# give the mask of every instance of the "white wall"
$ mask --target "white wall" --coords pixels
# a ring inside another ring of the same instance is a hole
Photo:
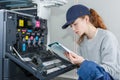
[[[75,43],[76,37],[70,29],[71,28],[64,30],[62,30],[61,27],[65,22],[66,18],[65,20],[65,15],[68,8],[73,5],[77,3],[83,4],[89,6],[87,7],[92,8],[96,10],[100,15],[103,19],[108,29],[112,31],[117,37],[120,43],[120,19],[119,21],[120,17],[120,9],[119,11],[120,4],[120,0],[68,0],[68,3],[65,5],[60,7],[54,8],[52,8],[52,13],[50,14],[52,14],[50,18],[50,25],[49,29],[50,33],[50,42],[58,41],[59,42],[63,44],[67,47],[76,52],[76,45]],[[72,71],[61,76],[63,76],[77,78],[76,71],[75,69],[74,71]]]

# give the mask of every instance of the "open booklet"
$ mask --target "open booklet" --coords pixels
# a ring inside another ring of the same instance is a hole
[[[58,42],[53,42],[55,43],[52,43],[48,45],[50,47],[50,51],[51,50],[62,58],[67,60],[69,59],[65,57],[64,53],[67,52],[72,52],[72,51],[65,47],[65,46]]]

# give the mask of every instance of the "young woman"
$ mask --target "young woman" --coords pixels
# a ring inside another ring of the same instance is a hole
[[[120,80],[120,47],[116,38],[110,31],[108,31],[100,16],[98,15],[96,11],[85,6],[80,4],[78,4],[69,8],[67,12],[66,17],[67,22],[62,26],[63,29],[67,28],[69,25],[73,30],[74,32],[80,36],[79,41],[78,39],[79,48],[78,48],[80,56],[74,53],[70,53],[66,52],[65,54],[67,58],[71,61],[71,63],[79,65],[78,71],[77,72],[79,76],[79,80],[116,80]]]

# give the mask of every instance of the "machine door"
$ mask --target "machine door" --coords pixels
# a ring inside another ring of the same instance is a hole
[[[20,57],[14,56],[14,55],[10,53],[6,53],[6,57],[10,59],[26,70],[32,74],[37,78],[40,80],[49,80],[59,75],[69,71],[75,68],[75,65],[73,65],[65,60],[61,59],[59,56],[55,55],[54,54],[54,59],[45,60],[44,62],[41,62],[40,58],[36,58],[36,63],[35,60],[34,62],[35,58],[32,60],[28,61],[24,61],[19,58]],[[45,52],[48,53],[49,53],[49,51]],[[37,64],[37,60],[39,61]],[[26,58],[28,58],[27,56]],[[24,58],[25,60],[25,57]]]

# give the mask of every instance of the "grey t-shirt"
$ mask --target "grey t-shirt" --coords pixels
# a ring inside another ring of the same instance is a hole
[[[84,37],[84,39],[80,44],[79,48],[78,48],[80,55],[84,57],[85,59],[96,62],[98,64],[104,68],[108,73],[110,73],[112,77],[116,80],[120,80],[120,47],[118,42],[116,38],[110,31],[106,30],[104,30],[99,28],[96,30],[98,30],[95,37],[92,39],[87,39],[87,37]]]

